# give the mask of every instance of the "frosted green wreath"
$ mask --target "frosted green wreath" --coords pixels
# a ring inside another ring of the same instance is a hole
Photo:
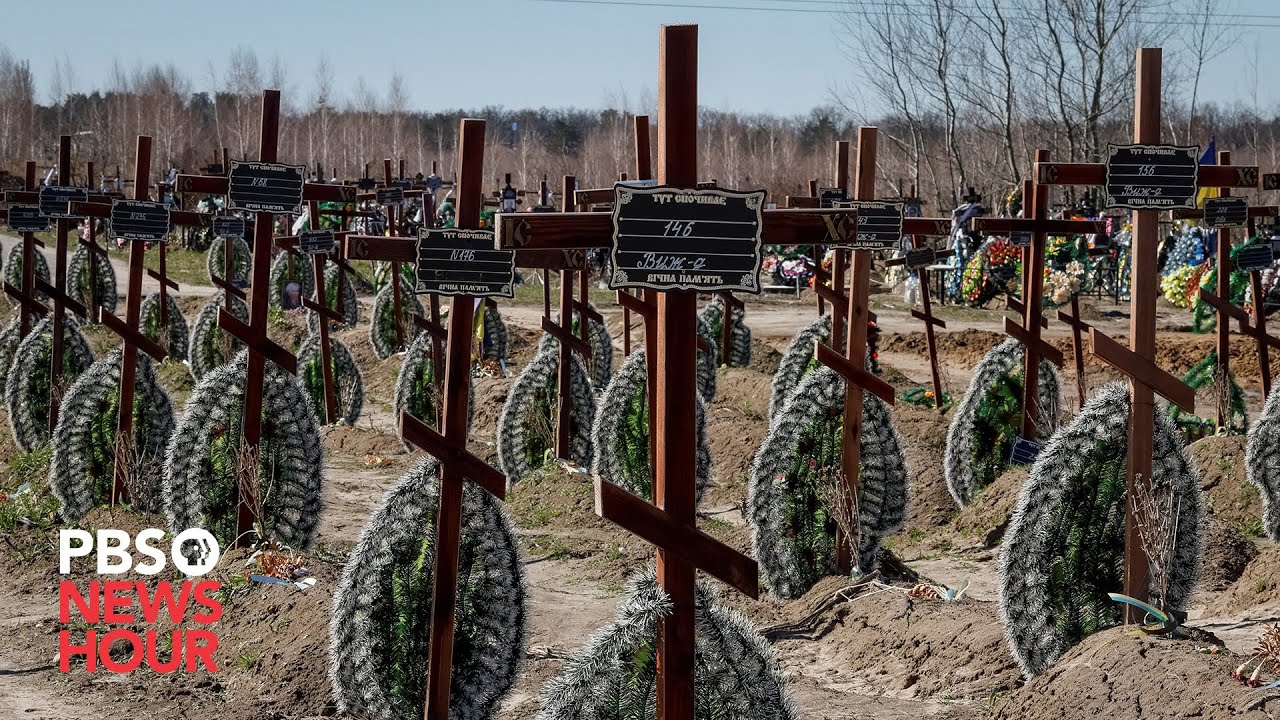
[[[341,422],[353,427],[359,419],[364,400],[363,377],[349,349],[336,338],[330,337],[330,361],[337,411]],[[312,411],[319,420],[325,417],[325,396],[324,392],[322,358],[318,335],[307,335],[297,353],[298,376],[309,398]]]
[[[114,485],[123,348],[117,348],[95,363],[75,381],[65,396],[58,424],[53,435],[49,479],[52,491],[61,503],[61,516],[68,521],[76,521],[98,505],[109,503]],[[133,433],[126,484],[131,507],[147,512],[157,512],[162,509],[161,480],[165,451],[174,428],[174,414],[172,402],[157,378],[151,357],[135,350],[137,360],[133,409]]]
[[[659,620],[672,611],[670,599],[658,585],[652,567],[634,576],[611,624],[591,636],[585,648],[566,661],[560,675],[547,682],[541,690],[541,707],[536,720],[651,720],[655,717],[657,628]],[[786,690],[786,682],[768,644],[744,616],[716,602],[714,594],[700,582],[696,587],[694,602],[695,639],[694,716],[700,720],[792,720],[798,716]]]
[[[439,498],[439,470],[437,460],[426,457],[387,493],[365,527],[344,569],[336,594],[329,631],[329,679],[338,711],[381,720],[418,720],[423,713],[430,632],[435,535]],[[525,580],[513,527],[500,503],[474,484],[464,484],[449,715],[452,720],[486,720],[495,716],[517,679],[528,623]]]
[[[22,339],[20,335],[20,317],[17,313],[10,320],[0,332],[0,379],[7,380],[14,356]],[[0,382],[0,401],[5,401],[7,394],[7,382]]]
[[[497,433],[499,463],[510,484],[514,483],[549,460],[554,446],[555,423],[558,392],[559,343],[550,335],[543,335],[536,354],[511,387],[500,417]],[[575,352],[571,353],[572,363],[570,374],[571,394],[570,460],[581,466],[587,466],[591,460],[591,435],[595,412],[595,400],[587,369]]]
[[[356,290],[350,274],[342,272],[342,313],[343,321],[339,323],[333,323],[332,327],[345,328],[354,327],[359,319],[359,305],[357,299]],[[339,267],[334,262],[327,262],[325,272],[325,287],[326,293],[325,306],[330,309],[337,309],[337,293],[339,274]],[[318,334],[319,330],[316,313],[308,310],[307,315],[308,332],[312,334]],[[315,295],[313,291],[311,300],[315,301]]]
[[[297,283],[299,287],[299,298],[306,298],[314,296],[315,291],[312,265],[308,256],[296,256],[287,252],[278,253],[270,266],[269,281],[271,291],[268,304],[272,307],[283,307],[288,284]]]
[[[815,356],[815,348],[817,341],[830,342],[832,320],[830,315],[822,315],[800,330],[792,339],[782,357],[772,382],[772,392],[769,405],[769,417],[771,421],[791,396],[792,391],[801,381],[805,374],[816,367]]]
[[[1055,663],[1067,649],[1091,633],[1121,622],[1123,606],[1110,600],[1106,594],[1123,590],[1127,468],[1126,462],[1130,405],[1127,384],[1115,381],[1103,387],[1067,426],[1056,432],[1040,454],[1020,492],[999,559],[1000,608],[1010,649],[1028,678],[1042,673]],[[1203,506],[1199,474],[1191,463],[1179,431],[1162,408],[1155,409],[1152,481],[1173,495],[1176,518],[1172,562],[1167,570],[1167,596],[1151,603],[1167,611],[1185,611],[1201,569]],[[1158,597],[1161,589],[1153,582],[1152,597]]]
[[[224,548],[235,542],[237,463],[242,447],[243,400],[247,366],[247,351],[240,351],[231,363],[215,368],[196,384],[168,446],[164,470],[165,513],[174,532],[190,527],[200,527],[212,532]],[[313,542],[320,513],[324,460],[317,422],[308,397],[295,377],[267,361],[262,396],[262,430],[259,448],[256,496],[263,506],[256,531],[261,539],[272,538],[294,548],[307,549]]]
[[[752,527],[754,552],[770,591],[779,597],[794,598],[804,594],[818,579],[834,571],[836,520],[831,516],[822,475],[840,473],[845,379],[825,365],[807,374],[780,410],[753,461],[746,511]],[[906,459],[887,404],[867,393],[863,401],[857,505],[859,514],[858,561],[860,571],[870,574],[877,564],[881,539],[902,526],[908,494]]]
[[[212,370],[229,362],[244,346],[240,340],[222,330],[218,323],[219,312],[223,306],[223,293],[216,293],[202,307],[197,315],[191,335],[191,346],[189,356],[189,363],[192,374],[196,380],[200,380]],[[247,305],[237,297],[231,296],[230,310],[234,316],[247,323],[249,319],[249,311]]]
[[[146,297],[140,305],[140,329],[144,336],[166,348],[169,354],[169,358],[176,362],[188,361],[189,351],[189,327],[172,293],[165,293],[167,310],[168,328],[167,337],[160,327],[161,316],[160,311],[160,295],[156,293]]]
[[[601,322],[592,319],[588,326],[588,342],[591,348],[591,358],[588,366],[593,387],[602,388],[609,383],[612,372],[614,350],[611,336],[606,326]],[[572,331],[575,336],[579,336],[581,314],[575,310],[572,315],[573,319]],[[553,322],[559,323],[559,313],[555,312],[552,316]],[[505,323],[503,323],[503,335],[505,336]],[[486,314],[486,320],[489,312],[494,312],[491,308]],[[590,305],[590,309],[595,309],[594,305]],[[500,317],[497,322],[502,322]]]
[[[432,352],[432,339],[429,333],[419,333],[407,350],[397,378],[394,394],[394,417],[399,418],[401,411],[406,411],[430,427],[440,429],[439,413],[442,406],[436,391]],[[468,420],[468,430],[474,410],[475,383],[469,383]],[[401,441],[406,450],[412,451],[415,446],[402,436]],[[442,345],[441,358],[447,357]]]
[[[233,262],[234,273],[230,274],[225,271],[225,247],[226,237],[215,237],[206,254],[206,272],[212,285],[215,277],[220,277],[228,281],[248,283],[252,261],[252,254],[248,243],[241,237],[232,238]]]
[[[50,439],[48,423],[51,394],[50,389],[52,354],[52,317],[46,317],[34,325],[30,333],[18,346],[8,373],[5,393],[9,412],[9,419],[16,443],[23,452],[30,452],[45,447]],[[69,385],[94,363],[93,355],[73,316],[68,312],[64,315],[62,380]]]
[[[22,244],[18,243],[10,248],[4,267],[4,280],[16,288],[22,288],[22,279],[23,251]],[[47,261],[38,247],[33,254],[35,261],[35,277],[51,284],[51,277]],[[38,289],[33,290],[37,298],[41,300],[48,300],[48,295]],[[17,302],[5,292],[4,298],[11,306]]]
[[[389,284],[376,294],[370,324],[369,336],[370,342],[378,359],[383,360],[404,349],[397,342],[394,304],[394,290]],[[410,344],[421,330],[417,326],[414,321],[414,315],[424,315],[424,309],[409,283],[401,283],[401,327],[406,345]]]
[[[594,457],[591,471],[602,479],[645,499],[652,498],[652,473],[649,463],[649,437],[646,363],[643,350],[638,350],[628,356],[600,397],[592,433]],[[696,500],[700,501],[711,477],[711,458],[706,436],[706,417],[705,402],[697,398],[697,437]]]
[[[96,318],[90,301],[89,274],[89,250],[81,245],[69,259],[66,272],[67,294],[87,309],[92,317]],[[110,260],[104,255],[95,253],[97,280],[96,294],[99,306],[109,313],[114,313],[118,303],[116,275]]]
[[[1263,502],[1263,530],[1270,539],[1280,541],[1280,398],[1280,392],[1272,392],[1267,398],[1262,412],[1249,431],[1245,457],[1247,478],[1257,487]]]
[[[979,362],[963,399],[956,410],[948,430],[944,460],[944,472],[950,493],[959,505],[967,505],[986,484],[977,479],[973,463],[973,435],[979,410],[993,388],[1002,382],[1016,384],[1021,392],[1020,369],[1023,363],[1023,345],[1015,339],[1008,339],[992,350]],[[1037,420],[1036,442],[1043,444],[1057,429],[1061,403],[1060,379],[1056,367],[1046,360],[1041,360],[1038,375],[1040,411]],[[1011,461],[1007,454],[993,459],[1007,468]],[[1009,429],[1016,434],[1020,427],[1016,426]],[[1015,372],[1019,378],[1015,383],[1012,378]]]
[[[731,339],[730,356],[719,360],[730,367],[745,367],[749,365],[751,354],[751,331],[744,323],[745,311],[743,307],[736,307],[731,314]],[[725,303],[719,294],[713,296],[711,301],[699,314],[700,319],[706,323],[710,339],[718,348],[721,343]]]
[[[720,360],[719,356],[720,348],[718,336],[713,336],[709,327],[700,316],[697,320],[697,335],[707,340],[707,349],[697,352],[697,376],[699,393],[704,401],[708,403],[712,402],[715,396],[718,371]]]
[[[501,314],[496,307],[486,305],[484,310],[482,359],[505,363],[508,357],[508,330]]]

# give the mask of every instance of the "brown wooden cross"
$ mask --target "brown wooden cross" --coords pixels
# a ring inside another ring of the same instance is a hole
[[[758,570],[755,562],[697,529],[695,512],[696,416],[690,406],[697,394],[696,365],[696,293],[672,291],[658,295],[656,323],[657,355],[649,361],[659,369],[652,414],[657,415],[654,474],[656,505],[596,478],[596,512],[657,546],[657,580],[671,601],[672,611],[659,620],[657,643],[657,717],[661,720],[694,720],[695,636],[694,608],[696,569],[703,569],[753,598],[758,595]],[[658,183],[679,187],[694,187],[697,177],[697,26],[662,26],[659,65],[659,144]]]
[[[1042,339],[1041,331],[1048,325],[1043,313],[1043,289],[1047,239],[1049,235],[1067,235],[1105,232],[1105,222],[1048,218],[1048,188],[1046,184],[1026,180],[1023,187],[1023,218],[997,218],[979,217],[972,220],[973,229],[987,234],[1008,235],[1012,238],[1021,232],[1028,239],[1023,251],[1023,291],[1020,299],[1009,298],[1008,306],[1022,315],[1022,323],[1005,317],[1004,331],[1024,345],[1021,438],[1034,442],[1039,411],[1039,365],[1043,357],[1061,368],[1066,360],[1060,350]],[[1049,163],[1049,153],[1044,150],[1036,150],[1035,163]]]
[[[1094,327],[1090,329],[1091,351],[1130,377],[1131,411],[1129,426],[1127,468],[1127,497],[1138,497],[1144,484],[1151,482],[1154,423],[1154,396],[1157,392],[1187,412],[1194,412],[1194,390],[1155,364],[1156,332],[1156,299],[1159,294],[1157,264],[1159,211],[1155,210],[1134,210],[1130,342],[1128,350]],[[1136,144],[1158,144],[1161,136],[1161,49],[1144,47],[1136,52],[1134,138]],[[1133,510],[1126,502],[1124,593],[1140,600],[1148,599],[1149,565]],[[1040,185],[1104,185],[1107,171],[1105,164],[1037,162],[1034,175]],[[1200,187],[1258,187],[1257,166],[1233,166],[1217,165],[1198,168],[1198,182]],[[1129,622],[1142,620],[1130,613]]]
[[[940,410],[943,405],[943,393],[939,363],[935,328],[946,328],[946,322],[932,313],[930,293],[930,282],[927,266],[937,260],[954,255],[954,250],[937,251],[929,245],[928,237],[945,237],[950,235],[950,219],[940,218],[904,217],[904,234],[912,238],[912,249],[928,261],[914,268],[912,253],[884,262],[887,267],[901,265],[909,271],[915,270],[920,288],[922,310],[910,309],[911,315],[924,323],[927,353],[930,365],[935,408]]]
[[[248,357],[244,398],[243,445],[255,453],[261,438],[262,422],[262,393],[267,359],[291,374],[296,373],[296,356],[268,338],[269,275],[273,233],[273,216],[271,212],[256,212],[254,218],[252,277],[249,296],[249,323],[244,323],[224,306],[219,313],[219,326],[246,345]],[[280,110],[280,90],[263,90],[259,163],[270,164],[277,163]],[[258,520],[256,509],[257,489],[245,483],[236,483],[237,515],[236,546],[248,545],[250,534]],[[228,195],[231,177],[179,175],[178,187],[186,191]],[[302,200],[349,202],[354,198],[354,188],[335,185],[303,183]]]
[[[449,716],[460,532],[464,481],[471,481],[499,499],[505,498],[506,477],[466,449],[471,364],[470,345],[475,304],[472,296],[454,296],[451,300],[448,335],[442,432],[437,432],[404,410],[400,416],[400,435],[438,459],[441,465],[436,528],[429,652],[424,717],[428,720],[447,720]],[[456,228],[475,229],[480,225],[485,120],[462,119],[459,134]]]
[[[202,169],[208,174],[196,176],[180,174],[175,181],[178,193],[199,193],[226,196],[228,185],[227,179],[230,169],[229,149],[224,147],[222,151],[222,164],[213,163]],[[231,295],[245,301],[248,297],[244,290],[235,284],[235,237],[223,237],[223,271],[227,278],[211,272],[211,283],[223,291],[223,307],[230,307]],[[214,216],[227,217],[232,213],[224,204],[224,208],[216,212]],[[164,297],[164,282],[161,281],[161,307],[165,308]],[[165,256],[162,249],[160,260],[163,275],[164,270]]]
[[[322,381],[326,424],[335,424],[339,418],[337,405],[335,384],[331,365],[330,322],[342,323],[345,319],[342,310],[344,262],[340,258],[336,308],[328,308],[325,278],[326,263],[337,254],[337,245],[346,234],[344,231],[331,231],[335,244],[333,249],[327,252],[310,253],[316,299],[302,298],[302,306],[317,314],[319,348],[322,367]],[[300,236],[276,237],[276,243],[288,252],[304,255]],[[311,231],[322,232],[320,218],[322,214],[317,201],[310,200],[307,209]]]
[[[117,418],[117,437],[130,443],[134,433],[132,411],[136,389],[137,350],[141,350],[160,362],[169,354],[164,346],[150,339],[139,329],[144,262],[147,240],[124,237],[129,243],[129,268],[125,320],[121,320],[100,306],[95,306],[96,319],[122,339],[123,349]],[[151,161],[152,137],[140,135],[137,139],[133,185],[134,199],[140,208],[162,206],[148,202],[149,172]],[[201,225],[208,218],[195,212],[166,211],[168,215],[160,231],[166,238],[158,241],[162,248],[167,241],[167,236],[172,224]],[[71,214],[88,218],[113,218],[113,204],[72,202],[69,207]],[[122,502],[127,494],[128,463],[116,458],[111,503]],[[111,226],[112,236],[121,237],[123,221],[116,217]],[[161,325],[162,333],[167,333],[167,326]]]
[[[16,288],[6,281],[3,285],[4,291],[19,304],[19,314],[20,338],[25,338],[31,330],[33,315],[45,316],[49,310],[38,298],[34,271],[36,247],[43,247],[43,243],[38,240],[33,232],[23,232],[22,269],[21,288]],[[36,166],[35,161],[27,161],[25,171],[25,195],[35,195],[37,187]],[[5,194],[5,201],[11,204],[20,202],[17,193],[10,192]]]
[[[833,256],[832,270],[828,273],[823,267],[824,244],[812,244],[814,259],[814,287],[819,317],[825,313],[825,302],[833,302],[832,325],[833,339],[843,335],[843,325],[846,305],[843,293],[845,269],[847,265],[848,249],[837,249]],[[837,140],[835,149],[836,181],[835,188],[846,193],[849,185],[849,163],[850,143],[846,140]],[[808,182],[809,196],[787,196],[785,206],[793,208],[814,208],[822,206],[818,180],[814,179]],[[834,305],[839,300],[840,306]]]
[[[1253,335],[1246,313],[1231,304],[1230,278],[1231,274],[1231,228],[1217,228],[1217,281],[1215,290],[1202,287],[1199,291],[1199,298],[1217,310],[1216,335],[1216,353],[1217,365],[1214,382],[1226,384],[1229,376],[1230,337],[1229,320],[1235,319],[1241,323],[1241,332]],[[1219,392],[1217,407],[1217,426],[1226,427],[1229,408],[1228,393]],[[1280,211],[1276,206],[1250,206],[1246,213],[1246,223],[1249,218],[1275,217]],[[1172,211],[1172,219],[1203,219],[1206,215],[1204,209],[1191,210],[1185,209]],[[1231,165],[1231,155],[1229,151],[1219,151],[1217,161],[1219,165]],[[1264,384],[1264,399],[1270,384],[1268,365],[1261,365]],[[1266,352],[1265,332],[1262,336],[1254,335],[1263,353]],[[1222,189],[1218,197],[1230,197],[1230,189]]]

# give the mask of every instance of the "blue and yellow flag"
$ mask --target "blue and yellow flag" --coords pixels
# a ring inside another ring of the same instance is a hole
[[[1217,165],[1216,144],[1216,139],[1212,135],[1210,141],[1199,160],[1199,166],[1213,165]],[[1203,187],[1199,189],[1197,196],[1197,207],[1203,208],[1206,199],[1218,197],[1219,193],[1218,188],[1205,188]]]

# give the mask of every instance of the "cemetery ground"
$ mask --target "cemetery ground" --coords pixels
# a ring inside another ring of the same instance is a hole
[[[722,601],[749,617],[773,646],[802,718],[981,718],[1144,717],[1274,717],[1276,702],[1263,704],[1229,676],[1240,655],[1197,653],[1198,644],[1137,638],[1117,628],[1087,638],[1048,672],[1025,684],[1006,644],[995,603],[997,554],[1026,469],[1013,468],[984,490],[983,500],[958,510],[947,489],[941,462],[950,413],[900,402],[892,411],[906,451],[910,482],[909,512],[903,529],[888,539],[881,584],[868,585],[830,576],[797,600],[750,600],[707,579]],[[383,494],[422,456],[400,446],[390,403],[401,358],[377,359],[367,340],[367,311],[357,327],[336,332],[364,372],[365,410],[356,427],[325,427],[326,483],[317,546],[303,561],[318,583],[304,592],[245,580],[245,551],[227,551],[213,577],[222,582],[223,617],[215,624],[220,672],[162,676],[143,669],[126,675],[58,672],[57,525],[46,479],[48,455],[19,455],[8,432],[0,433],[0,490],[31,481],[35,528],[0,515],[0,718],[288,718],[332,715],[327,667],[329,610],[346,555]],[[613,614],[629,575],[653,560],[650,545],[596,515],[589,474],[553,463],[513,486],[506,501],[520,540],[531,596],[530,632],[520,681],[501,712],[503,718],[533,718],[540,688]],[[1211,510],[1201,579],[1189,624],[1211,630],[1235,653],[1249,654],[1264,620],[1280,614],[1280,550],[1261,538],[1261,500],[1244,475],[1244,438],[1208,438],[1190,446]],[[752,364],[745,368],[721,368],[706,427],[715,471],[699,513],[699,527],[741,552],[751,553],[751,533],[743,515],[749,466],[766,432],[771,378],[787,342],[814,317],[814,298],[806,294],[745,299],[753,338]],[[508,377],[477,377],[470,450],[496,463],[495,429],[509,387],[536,350],[542,293],[523,290],[501,309],[511,329]],[[934,306],[949,325],[937,340],[945,389],[957,403],[979,358],[1003,340],[1003,311]],[[929,385],[925,340],[898,293],[879,293],[871,302],[882,330],[878,345],[882,376],[900,392]],[[1191,334],[1187,313],[1161,303],[1157,364],[1180,376],[1214,349],[1214,336]],[[1231,361],[1253,418],[1260,411],[1261,373],[1251,342],[1234,335]],[[1082,317],[1117,339],[1128,333],[1128,305],[1089,297],[1082,301]],[[162,518],[100,508],[81,522],[82,527],[165,527]],[[294,349],[306,334],[304,317],[275,313],[269,334],[284,347]],[[194,384],[184,367],[166,362],[159,372],[180,408]],[[910,597],[907,591],[920,582],[969,590],[960,603]],[[178,304],[189,317],[213,288],[187,280]],[[1085,365],[1090,393],[1118,374],[1092,357]],[[603,298],[596,300],[620,352],[621,311]],[[94,353],[117,344],[104,328],[85,328]],[[1054,322],[1044,336],[1070,357],[1070,335]],[[1063,409],[1076,407],[1069,364],[1063,383]],[[1216,398],[1201,392],[1201,414],[1211,414]]]

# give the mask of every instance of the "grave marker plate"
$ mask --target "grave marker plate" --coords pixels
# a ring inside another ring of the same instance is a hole
[[[227,216],[220,216],[213,219],[213,232],[215,237],[228,238],[242,238],[245,233],[245,222],[243,218]]]
[[[1222,197],[1206,199],[1204,206],[1204,224],[1210,228],[1221,228],[1244,227],[1247,223],[1249,208],[1248,199],[1242,196]]]
[[[21,204],[19,205],[11,205],[8,210],[7,219],[10,230],[17,233],[29,232],[34,233],[48,230],[50,225],[48,218],[42,214],[39,205]]]
[[[836,203],[833,207],[852,209],[858,212],[856,238],[853,243],[840,243],[836,247],[847,247],[856,250],[876,250],[895,249],[901,246],[903,231],[903,220],[905,213],[905,203],[901,201],[849,201]]]
[[[144,201],[115,199],[112,203],[110,217],[110,236],[115,239],[143,242],[167,242],[171,223],[170,208],[163,203]]]
[[[758,293],[764,206],[767,192],[763,190],[745,192],[710,188],[693,190],[665,186],[638,188],[615,185],[611,258],[615,269],[609,284],[610,289],[639,287],[657,290],[694,290],[710,292],[741,291]]]
[[[377,204],[386,206],[402,204],[404,200],[404,192],[402,188],[393,186],[381,188],[377,190]]]
[[[360,190],[370,190],[375,188],[377,184],[375,180],[371,178],[362,178],[357,181],[357,188]]]
[[[1178,207],[1195,209],[1198,190],[1199,148],[1194,146],[1150,145],[1141,144],[1121,145],[1108,144],[1108,154],[1105,171],[1104,206],[1109,209],[1122,208],[1137,210],[1166,210]]]
[[[300,215],[302,211],[303,189],[306,166],[232,160],[231,164],[228,203],[228,209],[258,213],[289,214]]]
[[[512,297],[515,271],[514,251],[495,249],[494,231],[489,230],[429,229],[423,227],[419,232],[417,251],[417,292],[447,295],[466,295],[476,297]]]
[[[838,207],[837,203],[843,203],[848,200],[847,191],[843,188],[819,188],[818,192],[819,208],[831,208]]]
[[[301,233],[299,237],[299,249],[301,253],[311,255],[320,255],[332,253],[336,248],[336,238],[333,230],[315,230]]]
[[[400,179],[392,181],[391,186],[403,190],[408,190],[413,188],[413,180],[409,179]]]
[[[1029,465],[1034,463],[1038,456],[1042,448],[1038,443],[1018,437],[1015,441],[1011,451],[1011,463],[1015,465]]]
[[[1275,252],[1271,244],[1264,243],[1249,246],[1239,250],[1235,258],[1235,263],[1238,269],[1244,271],[1263,271],[1271,267],[1275,259]]]
[[[41,213],[47,218],[62,219],[79,219],[80,216],[71,215],[68,211],[68,202],[86,202],[88,198],[88,192],[87,188],[63,186],[42,186],[39,191],[38,201]]]
[[[917,270],[928,267],[934,263],[937,257],[936,249],[929,247],[922,247],[910,250],[906,253],[904,266],[908,271],[913,270]]]
[[[1030,247],[1032,240],[1032,233],[1028,231],[1012,231],[1009,236],[1010,245],[1014,247]]]

